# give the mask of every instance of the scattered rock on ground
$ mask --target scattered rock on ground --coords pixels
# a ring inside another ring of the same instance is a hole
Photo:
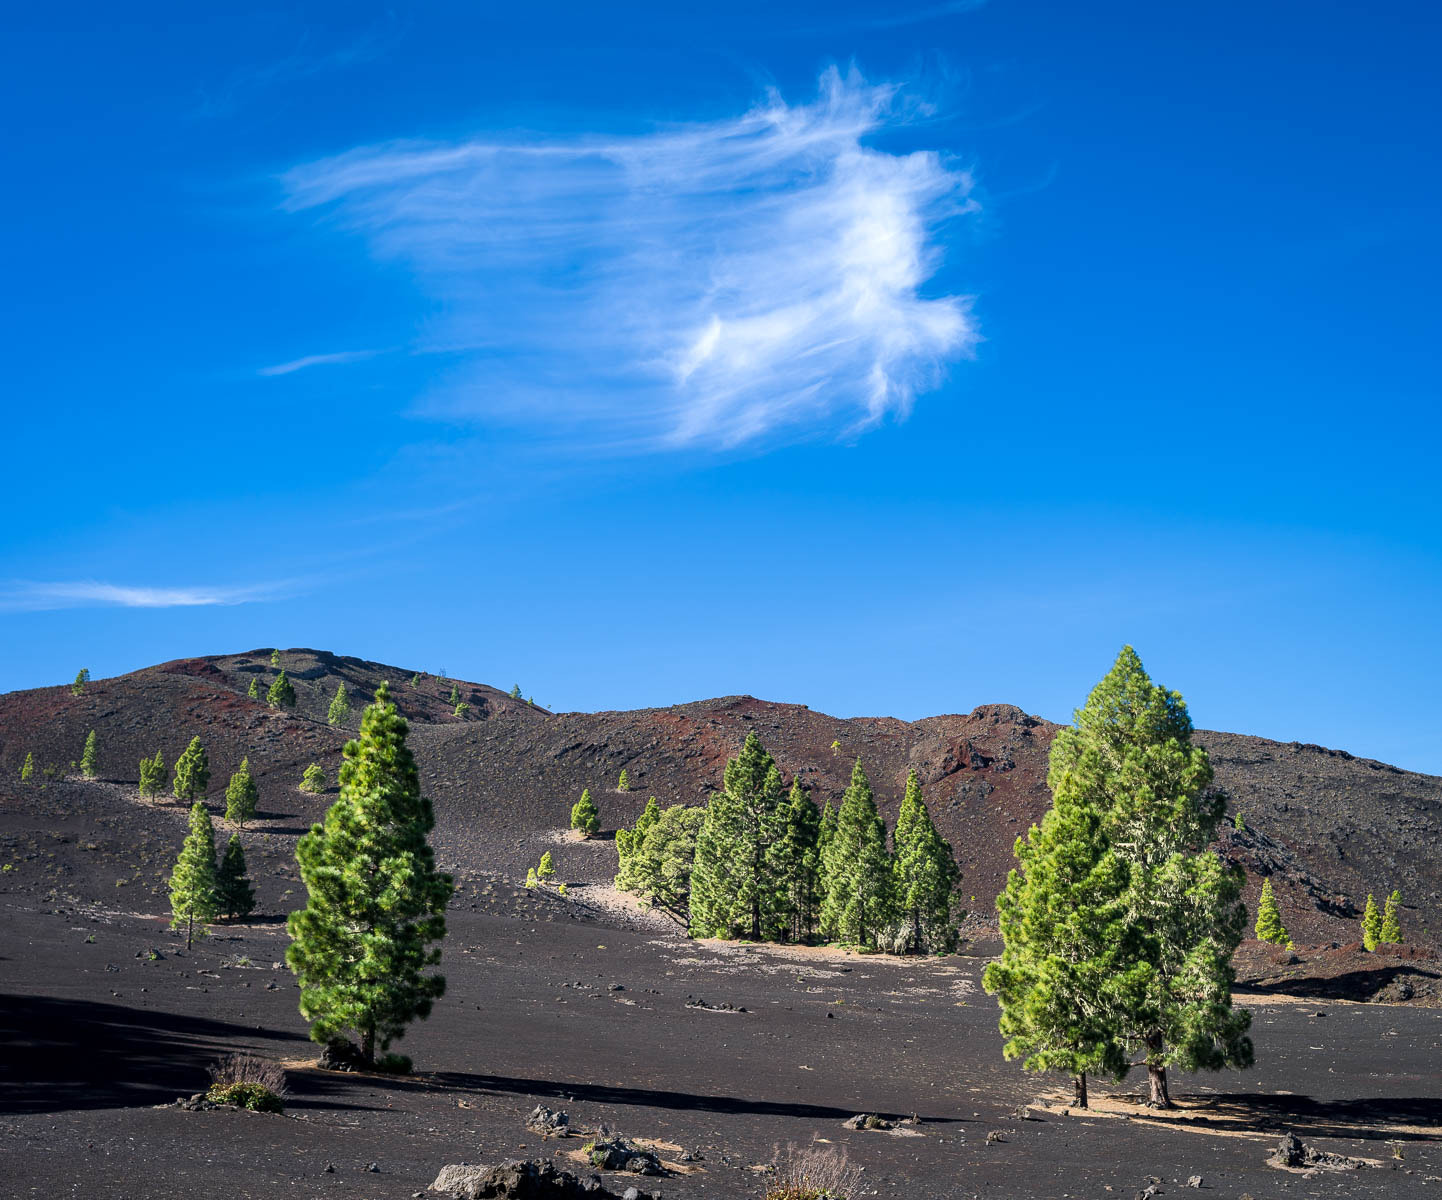
[[[891,1130],[896,1127],[893,1121],[871,1113],[862,1113],[847,1119],[843,1124],[844,1128],[863,1130]]]
[[[553,1163],[530,1160],[513,1160],[489,1167],[469,1164],[451,1164],[443,1167],[430,1190],[467,1200],[616,1200],[616,1194],[606,1189],[597,1176],[581,1178],[568,1171],[558,1170]],[[630,1187],[625,1194],[627,1200],[660,1200],[659,1196]]]
[[[1356,1169],[1369,1165],[1365,1160],[1319,1150],[1306,1144],[1296,1134],[1286,1134],[1281,1139],[1276,1148],[1266,1161],[1268,1165],[1281,1168],[1318,1168],[1330,1170],[1345,1170]]]
[[[622,1171],[642,1175],[659,1175],[663,1173],[659,1157],[653,1151],[634,1144],[619,1136],[608,1138],[598,1138],[586,1148],[591,1165],[603,1170]]]
[[[570,1132],[569,1115],[563,1111],[554,1110],[542,1105],[537,1105],[528,1116],[526,1122],[527,1129],[545,1136],[564,1136]]]

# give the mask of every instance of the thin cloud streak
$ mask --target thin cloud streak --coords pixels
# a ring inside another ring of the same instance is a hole
[[[633,136],[371,146],[295,168],[282,177],[286,209],[319,211],[365,239],[378,258],[407,263],[449,314],[433,335],[437,346],[460,347],[455,367],[421,405],[425,416],[547,428],[597,448],[636,450],[734,446],[764,438],[862,430],[908,413],[916,396],[939,385],[950,363],[968,354],[979,338],[966,296],[926,294],[943,258],[941,234],[946,223],[976,210],[969,172],[939,152],[888,153],[866,143],[873,135],[911,123],[927,111],[898,87],[830,69],[813,103],[790,106],[775,92],[742,117]]]
[[[291,583],[281,582],[241,587],[166,587],[120,585],[91,580],[67,582],[19,582],[0,592],[0,611],[21,612],[84,608],[123,608],[160,609],[182,607],[227,606],[279,597],[290,590]]]
[[[376,356],[381,351],[370,350],[349,351],[305,356],[291,361],[258,369],[257,374],[266,377],[283,376],[315,366],[344,364],[365,360]]]

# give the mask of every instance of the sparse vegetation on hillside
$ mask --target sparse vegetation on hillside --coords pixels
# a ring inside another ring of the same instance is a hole
[[[522,696],[522,691],[519,684],[515,684],[508,694],[513,699],[520,699]]]
[[[305,769],[298,787],[301,791],[311,794],[319,794],[326,789],[327,783],[324,770],[317,763],[311,763]]]
[[[277,668],[281,666],[281,657],[278,649],[273,649],[270,656],[270,666]]]
[[[259,680],[259,676],[252,676],[248,688],[247,693],[248,699],[257,700],[261,698],[260,693]]]
[[[20,781],[27,782],[34,776],[35,766],[33,752],[27,752],[20,769]]]
[[[439,942],[446,933],[445,911],[455,886],[450,877],[438,872],[428,837],[435,823],[431,803],[421,795],[415,760],[406,744],[407,728],[383,683],[362,716],[359,737],[345,745],[339,795],[324,817],[298,844],[297,857],[308,894],[306,907],[289,917],[288,928],[293,941],[285,957],[301,984],[301,1012],[311,1023],[311,1038],[323,1043],[352,1030],[359,1036],[361,1057],[370,1065],[414,1020],[425,1017],[445,989],[444,977],[426,972],[440,961]]]
[[[71,691],[74,696],[79,697],[83,692],[87,683],[90,681],[90,670],[82,668],[77,674],[71,685]]]
[[[618,781],[618,791],[627,793],[630,789],[630,782],[628,770],[623,768],[620,773]]]

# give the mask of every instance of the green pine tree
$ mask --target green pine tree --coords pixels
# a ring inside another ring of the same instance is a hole
[[[97,736],[96,731],[92,730],[87,736],[80,761],[81,772],[87,779],[95,779],[98,773],[98,759]]]
[[[510,697],[514,699],[520,699],[522,695],[522,692],[519,684],[515,684],[509,693]]]
[[[1239,832],[1244,832],[1246,828],[1242,812],[1238,811],[1234,816],[1233,825],[1234,829]]]
[[[301,780],[298,786],[301,791],[311,794],[319,794],[325,790],[327,783],[324,770],[317,763],[311,763],[305,769]]]
[[[799,778],[794,778],[781,815],[781,834],[771,848],[772,865],[784,897],[790,920],[781,932],[791,940],[804,941],[814,934],[819,914],[821,891],[819,842],[821,827],[821,814],[802,786]]]
[[[210,921],[217,916],[215,845],[210,815],[203,802],[196,800],[191,806],[188,832],[177,860],[170,882],[170,899],[173,917],[172,928],[186,927],[188,950],[193,944],[195,923]]]
[[[623,792],[629,791],[630,785],[628,772],[624,767],[620,773],[618,783],[618,791]]]
[[[600,831],[599,811],[592,799],[588,789],[583,789],[582,798],[572,807],[570,827],[579,831],[588,839]]]
[[[296,705],[296,693],[283,668],[268,690],[267,695],[267,702],[271,708],[289,707],[293,709]]]
[[[411,677],[410,684],[411,688],[418,688],[421,680],[421,674],[418,672]]]
[[[460,695],[458,685],[453,683],[449,699],[449,703],[454,707],[460,703]]]
[[[1399,909],[1401,904],[1401,895],[1399,890],[1394,890],[1385,902],[1385,908],[1379,932],[1380,944],[1402,945],[1403,937],[1400,925]]]
[[[256,700],[260,699],[259,677],[252,675],[247,692],[248,699]]]
[[[555,875],[555,871],[552,852],[548,850],[542,856],[537,871],[538,876],[542,881],[551,879]]]
[[[835,832],[830,838],[823,867],[825,890],[821,913],[822,938],[874,947],[880,934],[894,918],[893,865],[886,847],[886,832],[860,758],[857,759],[839,810]]]
[[[173,788],[174,797],[181,801],[194,801],[203,798],[208,787],[210,776],[208,757],[197,735],[177,760]]]
[[[1372,894],[1368,893],[1364,915],[1361,923],[1363,947],[1369,952],[1375,951],[1381,940],[1383,918]]]
[[[251,914],[255,907],[254,889],[248,877],[245,856],[238,834],[232,833],[216,874],[216,904],[218,912],[233,919],[243,919]]]
[[[71,686],[71,690],[73,695],[78,697],[83,693],[85,686],[90,680],[90,673],[88,669],[81,669],[77,674]]]
[[[691,887],[690,911],[692,933],[705,937],[748,937],[754,940],[776,937],[791,924],[786,895],[777,873],[773,846],[783,834],[785,793],[779,771],[754,732],[749,733],[738,756],[728,761],[723,776],[723,790],[713,794],[706,808],[707,816],[698,837]]]
[[[281,657],[278,649],[273,649],[270,658],[270,663],[272,667],[280,667],[281,663]]]
[[[906,928],[906,948],[913,953],[950,951],[955,945],[956,929],[952,914],[953,893],[960,876],[951,847],[938,833],[929,815],[917,773],[913,769],[909,774],[894,834],[895,856],[895,890],[897,909]]]
[[[634,847],[616,879],[617,888],[649,898],[654,906],[661,908],[685,926],[690,926],[690,900],[698,834],[707,817],[705,808],[677,805],[660,812],[656,821],[648,827],[640,844]]]
[[[226,819],[234,822],[243,827],[255,816],[258,804],[258,788],[249,770],[248,759],[243,758],[239,768],[231,776],[226,789]]]
[[[1087,1074],[1098,1073],[1121,1079],[1130,1066],[1119,1012],[1115,1012],[1108,984],[1119,969],[1127,927],[1125,892],[1128,871],[1106,839],[1100,807],[1064,772],[1049,775],[1054,800],[1042,820],[1014,844],[1018,866],[1010,871],[1005,888],[996,902],[1004,948],[1000,960],[985,967],[982,986],[999,999],[1005,1058],[1020,1059],[1026,1070],[1064,1072],[1073,1077],[1076,1107],[1088,1108]]]
[[[329,708],[327,718],[329,726],[339,726],[344,724],[349,720],[351,709],[347,691],[344,682],[340,682]]]
[[[838,814],[828,798],[824,803],[821,810],[820,823],[818,834],[818,850],[821,869],[824,877],[825,865],[829,846],[835,834]]]
[[[1254,929],[1255,936],[1260,940],[1280,945],[1290,944],[1290,938],[1281,917],[1270,878],[1265,878],[1263,882],[1258,905],[1258,913]]]
[[[142,797],[159,797],[164,791],[169,775],[161,751],[157,750],[153,758],[141,758],[139,768],[139,790]]]
[[[1192,723],[1180,694],[1153,684],[1129,645],[1075,716],[1075,726],[1061,731],[1053,742],[1049,780],[1053,788],[1073,789],[1101,812],[1108,843],[1126,866],[1128,930],[1122,969],[1110,985],[1124,1036],[1141,1051],[1148,1070],[1151,1105],[1170,1108],[1167,1067],[1189,1071],[1249,1066],[1253,1057],[1249,1012],[1231,1007],[1232,955],[1245,932],[1244,872],[1223,862],[1210,847],[1224,814],[1225,796],[1211,788],[1212,771],[1206,750],[1192,745]]]
[[[445,989],[444,977],[426,971],[441,961],[438,943],[446,933],[445,911],[455,887],[450,877],[437,871],[428,836],[435,824],[431,802],[421,795],[416,763],[406,744],[407,727],[383,683],[361,717],[359,737],[345,745],[339,795],[324,819],[300,839],[296,853],[308,895],[307,907],[289,917],[290,946],[286,961],[301,981],[301,1014],[311,1022],[311,1038],[324,1043],[353,1029],[359,1036],[364,1060],[374,1063],[377,1049],[385,1050],[413,1020],[426,1017]]]
[[[24,761],[20,770],[20,778],[22,782],[27,782],[33,777],[35,769],[33,752],[27,752]]]
[[[653,795],[631,829],[618,829],[616,836],[616,841],[619,859],[623,860],[641,846],[648,831],[659,819],[661,809]]]

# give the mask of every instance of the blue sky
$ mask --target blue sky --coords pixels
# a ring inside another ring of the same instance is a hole
[[[1436,8],[1417,5],[947,3],[534,6],[435,4],[408,14],[370,5],[154,6],[143,21],[99,5],[7,16],[0,57],[11,183],[4,191],[5,424],[13,515],[0,534],[0,689],[115,673],[174,656],[307,644],[511,686],[559,709],[621,708],[744,691],[838,713],[916,717],[1000,700],[1064,720],[1125,641],[1190,703],[1198,725],[1322,743],[1442,774],[1439,405]]]

